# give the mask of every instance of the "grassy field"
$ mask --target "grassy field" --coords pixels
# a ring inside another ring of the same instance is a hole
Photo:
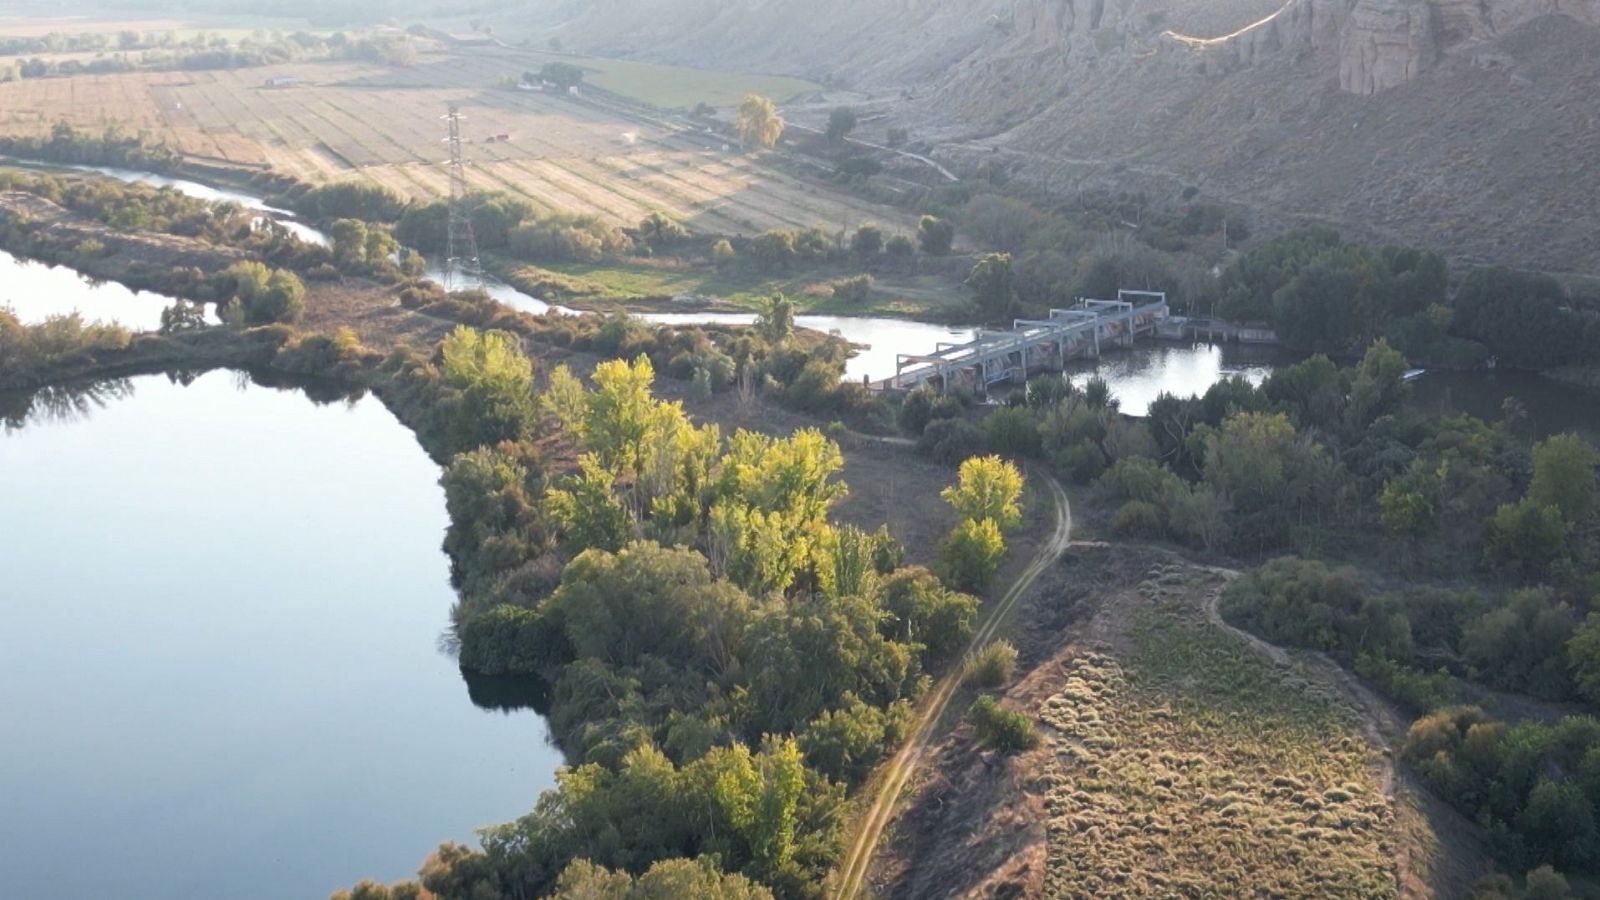
[[[769,168],[713,136],[634,119],[569,97],[513,90],[505,82],[542,65],[550,55],[495,47],[433,48],[406,68],[347,62],[309,62],[229,71],[155,72],[24,80],[0,85],[0,134],[43,134],[60,120],[94,132],[113,124],[163,140],[194,157],[277,171],[315,182],[364,179],[385,185],[408,197],[432,198],[448,192],[440,118],[451,103],[463,109],[472,187],[517,193],[544,209],[595,214],[616,224],[633,225],[650,212],[661,211],[704,233],[753,234],[767,229],[824,226],[834,231],[872,221],[908,234],[915,229],[911,217]],[[706,84],[736,95],[763,81],[684,68],[670,78],[640,64],[622,63],[595,76],[615,78],[628,91],[698,92]],[[300,84],[266,89],[266,79],[294,75]],[[509,140],[484,140],[504,133]]]
[[[644,307],[641,302],[688,294],[718,300],[726,304],[754,310],[774,291],[785,293],[802,312],[954,319],[971,314],[971,297],[959,284],[940,276],[903,273],[878,275],[869,298],[862,302],[835,299],[832,286],[841,280],[859,274],[859,269],[840,266],[819,267],[790,275],[772,276],[743,264],[721,268],[675,260],[512,267],[502,273],[511,283],[532,286],[547,282],[566,286],[564,304],[585,308],[585,294],[605,298],[605,304]]]
[[[757,94],[781,103],[823,88],[815,83],[790,77],[708,70],[627,60],[607,59],[528,51],[529,67],[534,69],[548,62],[565,62],[584,68],[587,82],[631,99],[665,109],[690,109],[703,102],[715,107],[736,106],[747,94]]]
[[[1216,576],[1177,565],[1161,565],[1149,573],[1125,608],[1116,652],[1079,654],[1065,664],[1066,686],[1044,702],[1041,714],[1055,761],[1047,802],[1049,847],[1044,892],[1050,897],[1231,896],[1391,897],[1398,891],[1392,857],[1393,811],[1377,776],[1379,751],[1361,735],[1355,713],[1330,688],[1306,681],[1203,620],[1194,597],[1215,587]]]

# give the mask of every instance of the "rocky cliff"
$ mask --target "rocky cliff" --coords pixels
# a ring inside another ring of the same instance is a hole
[[[1258,210],[1262,222],[1326,221],[1367,236],[1425,244],[1457,256],[1600,275],[1600,90],[1600,0],[648,0],[543,0],[540,37],[560,35],[571,47],[685,63],[797,74],[874,93],[893,124],[905,125],[932,154],[957,167],[1000,164],[1015,177],[1064,193],[1101,188],[1177,194],[1187,187]]]

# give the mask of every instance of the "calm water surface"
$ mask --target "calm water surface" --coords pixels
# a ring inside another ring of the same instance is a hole
[[[0,307],[10,306],[23,323],[38,323],[50,316],[76,311],[87,321],[116,322],[133,331],[154,330],[159,327],[161,312],[175,302],[171,297],[151,292],[135,291],[115,282],[96,282],[72,269],[19,258],[0,249]],[[216,321],[214,313],[208,313],[208,320]]]
[[[437,469],[402,426],[374,399],[317,406],[300,393],[247,385],[233,372],[212,372],[184,387],[158,375],[123,382],[85,416],[34,416],[0,435],[0,565],[6,576],[0,602],[0,705],[6,716],[0,751],[0,866],[6,873],[5,896],[33,898],[318,898],[362,878],[406,877],[441,839],[472,840],[474,827],[510,820],[532,808],[560,761],[537,714],[489,712],[474,706],[452,658],[438,650],[454,597],[439,544],[447,521]]]

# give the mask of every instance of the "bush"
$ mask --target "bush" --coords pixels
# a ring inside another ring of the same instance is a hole
[[[1348,659],[1364,652],[1408,660],[1411,650],[1410,626],[1398,603],[1386,596],[1367,596],[1355,570],[1329,568],[1321,562],[1290,558],[1276,559],[1230,584],[1224,592],[1220,609],[1229,622],[1257,633],[1272,642],[1337,653]]]
[[[983,452],[983,435],[975,425],[962,419],[939,419],[927,424],[918,443],[918,451],[938,463],[955,464]]]
[[[987,585],[997,571],[1005,552],[1005,542],[998,526],[991,519],[975,520],[968,519],[963,521],[946,539],[941,551],[941,557],[948,579],[963,590],[978,591]]]
[[[488,675],[537,675],[543,666],[561,662],[571,654],[564,646],[565,638],[560,627],[538,612],[509,605],[500,605],[470,619],[461,630],[460,665],[467,670]]]
[[[925,385],[921,385],[911,391],[903,398],[896,414],[897,424],[901,431],[909,435],[916,436],[922,435],[925,428],[934,417],[934,412],[938,397],[937,393],[931,388]]]
[[[904,263],[913,259],[916,254],[916,244],[907,236],[900,233],[889,238],[885,246],[885,252],[892,259],[899,263]]]
[[[1426,714],[1457,702],[1454,681],[1448,671],[1442,668],[1431,673],[1418,670],[1384,657],[1371,654],[1363,654],[1356,659],[1355,671],[1378,689],[1414,714]]]
[[[881,229],[873,224],[862,224],[852,237],[851,249],[856,255],[866,258],[873,258],[882,252],[885,240]]]
[[[1053,467],[1059,475],[1076,484],[1087,484],[1101,475],[1106,470],[1107,460],[1105,454],[1098,444],[1088,439],[1081,439],[1069,446],[1052,454],[1050,460]]]
[[[1121,537],[1152,539],[1158,539],[1164,536],[1166,532],[1165,517],[1161,507],[1149,502],[1138,500],[1132,500],[1123,505],[1113,516],[1110,525],[1112,532]]]
[[[954,225],[949,221],[925,214],[921,219],[918,228],[918,241],[923,253],[930,256],[942,256],[950,253],[955,235]]]
[[[997,640],[989,643],[972,656],[965,668],[965,678],[969,683],[988,688],[997,688],[1010,680],[1014,673],[1018,655],[1016,648],[1006,640]]]
[[[841,302],[856,304],[865,303],[870,297],[874,281],[873,277],[868,273],[836,281],[831,288],[834,300]]]
[[[1036,419],[1031,411],[1025,408],[1007,407],[995,411],[986,417],[983,424],[985,446],[991,452],[1014,457],[1036,457],[1041,448],[1041,437]]]
[[[986,747],[1008,753],[1032,749],[1039,745],[1040,739],[1030,718],[1021,713],[1002,709],[991,696],[979,696],[969,709],[968,718],[979,741]]]

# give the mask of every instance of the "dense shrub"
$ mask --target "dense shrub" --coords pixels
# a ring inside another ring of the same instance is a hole
[[[991,519],[976,520],[966,519],[948,535],[942,547],[940,556],[946,575],[951,582],[965,590],[978,591],[985,587],[997,572],[1005,551],[1004,537]]]
[[[934,420],[926,425],[918,442],[918,452],[939,463],[954,464],[983,452],[983,435],[977,426],[963,419],[952,419],[944,418]]]
[[[1023,713],[1004,709],[997,704],[992,697],[985,695],[978,697],[969,709],[968,718],[979,741],[986,747],[1008,753],[1032,749],[1039,745],[1040,739],[1030,718]]]

